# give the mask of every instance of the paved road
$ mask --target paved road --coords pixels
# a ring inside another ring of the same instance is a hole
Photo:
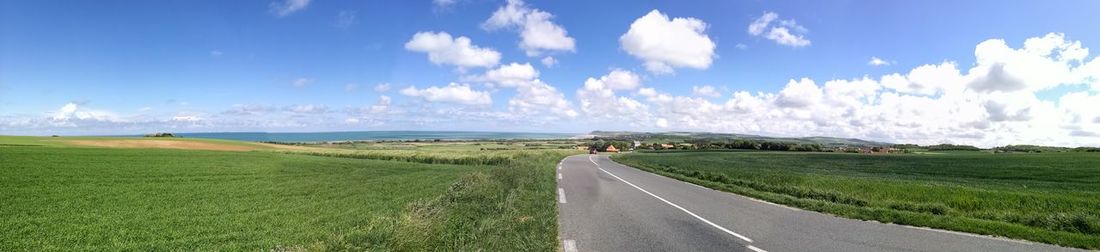
[[[1048,245],[960,233],[840,218],[824,214],[785,207],[729,193],[712,190],[642,171],[616,163],[602,155],[578,155],[565,158],[559,166],[558,196],[560,236],[563,251],[772,251],[1067,251],[1076,250]]]

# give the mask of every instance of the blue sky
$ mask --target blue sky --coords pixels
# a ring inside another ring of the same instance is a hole
[[[0,13],[0,134],[130,134],[157,131],[314,131],[337,130],[487,130],[557,132],[586,132],[591,130],[710,131],[791,136],[821,135],[923,143],[954,142],[978,144],[1043,143],[1086,145],[1100,143],[1100,116],[1097,112],[1100,64],[1086,49],[1100,40],[1100,31],[1091,26],[1099,1],[1017,2],[989,1],[781,1],[393,1],[280,0],[276,1],[2,1]],[[466,47],[414,41],[418,33],[432,39],[466,37],[471,43]],[[445,54],[471,48],[481,50],[430,61],[431,53]],[[510,22],[492,23],[497,14],[516,14]],[[755,22],[763,25],[755,35],[750,26]],[[945,72],[915,70],[942,67]],[[827,87],[832,79],[846,82]],[[504,75],[488,76],[493,69]],[[542,63],[549,56],[556,64]]]

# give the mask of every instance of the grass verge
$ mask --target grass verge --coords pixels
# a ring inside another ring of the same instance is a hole
[[[959,153],[940,155],[873,155],[814,153],[747,152],[714,152],[686,153],[640,153],[612,156],[617,162],[684,181],[781,204],[852,218],[952,230],[1022,239],[1079,248],[1100,249],[1100,156],[1086,153],[1065,153],[994,155],[983,153]]]

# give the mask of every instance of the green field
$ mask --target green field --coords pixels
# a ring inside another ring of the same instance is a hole
[[[524,150],[485,152],[472,145],[444,153],[404,152],[363,152],[345,150],[334,156],[326,149],[289,151],[263,145],[249,151],[226,151],[85,147],[68,144],[65,140],[112,140],[105,138],[0,137],[0,217],[0,251],[53,250],[293,250],[321,251],[340,250],[443,250],[556,250],[557,215],[554,198],[554,166],[561,158],[576,151]],[[239,142],[169,139],[161,141],[188,141],[251,146],[255,144]],[[491,164],[461,160],[479,160],[487,156],[498,158]]]
[[[902,154],[880,155],[742,151],[729,152],[634,153],[612,156],[617,162],[700,185],[806,209],[840,215],[846,217],[994,235],[1081,248],[1100,249],[1100,153],[993,154],[982,152],[955,152],[940,154]]]

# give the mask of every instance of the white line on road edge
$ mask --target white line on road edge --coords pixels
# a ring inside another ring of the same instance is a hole
[[[608,171],[601,168],[599,164],[594,161],[590,155],[589,157],[590,161],[597,166],[599,170],[645,193],[690,215],[702,221],[707,224],[731,235],[741,239],[748,242],[753,242],[751,239],[729,230],[710,221],[706,219],[701,217],[694,213],[682,207],[652,193],[630,182],[623,179]],[[559,187],[559,193],[561,192]],[[564,198],[561,199],[564,201]]]
[[[559,202],[560,203],[567,203],[566,200],[565,194],[563,189],[562,188],[558,188]]]
[[[560,173],[558,173],[558,180],[561,180],[562,178],[562,174]]]
[[[574,240],[563,240],[563,251],[566,252],[576,252],[578,251]]]
[[[764,250],[751,245],[746,245],[747,248],[756,252],[768,252]]]

